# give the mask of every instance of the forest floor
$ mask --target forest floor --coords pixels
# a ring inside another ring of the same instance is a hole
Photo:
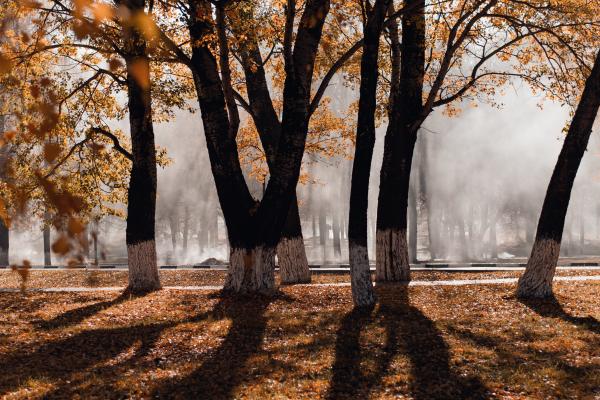
[[[218,292],[164,290],[136,298],[115,292],[61,293],[0,293],[0,397],[8,399],[55,398],[187,398],[218,399],[241,398],[263,399],[302,398],[400,398],[433,399],[492,398],[529,399],[570,398],[595,399],[600,398],[600,282],[555,282],[556,299],[552,301],[521,302],[513,297],[514,285],[429,286],[409,287],[397,285],[377,286],[379,304],[371,311],[352,311],[350,287],[302,286],[283,287],[275,297],[222,298]],[[47,276],[62,277],[55,271],[38,277],[32,273],[31,284]],[[163,279],[175,279],[175,271],[161,271]],[[119,272],[103,273],[100,279],[115,278]]]
[[[30,270],[26,284],[27,288],[78,287],[123,287],[127,286],[128,272],[123,270],[119,271],[103,270],[85,270],[74,269],[70,270]],[[225,281],[226,271],[201,270],[159,270],[160,275],[163,286],[221,286]],[[413,271],[411,275],[413,280],[424,281],[485,279],[508,278],[517,278],[524,272],[522,271],[455,272],[454,271]],[[312,272],[312,283],[335,283],[350,282],[349,272],[339,273],[326,273]],[[19,289],[23,278],[9,269],[0,270],[0,288],[10,288]],[[600,275],[600,270],[596,269],[585,270],[579,269],[558,269],[555,276],[593,276]],[[279,283],[279,277],[277,273],[275,278]]]

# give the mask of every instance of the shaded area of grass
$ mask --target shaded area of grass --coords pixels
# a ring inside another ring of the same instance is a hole
[[[541,300],[542,299],[521,299],[521,302],[543,317],[558,318],[566,322],[585,327],[595,333],[600,335],[600,322],[595,318],[590,315],[584,317],[574,316],[566,312],[558,300],[554,296],[553,298]]]
[[[395,398],[406,396],[417,399],[468,398],[593,398],[600,395],[600,337],[597,320],[600,315],[600,285],[578,282],[557,284],[557,300],[548,303],[524,304],[512,297],[512,286],[427,287],[377,286],[380,303],[371,310],[352,310],[349,288],[287,287],[274,297],[224,298],[216,294],[164,291],[141,297],[119,296],[115,293],[57,294],[0,294],[0,308],[10,311],[0,314],[0,361],[0,397],[13,398],[213,398],[220,399],[243,398]]]
[[[451,369],[449,349],[440,331],[436,328],[435,324],[417,308],[410,305],[407,286],[389,285],[379,285],[376,290],[381,304],[374,316],[372,310],[358,309],[353,310],[344,317],[337,334],[332,380],[327,397],[331,399],[348,398],[367,398],[373,388],[379,386],[383,377],[387,374],[394,357],[400,352],[408,356],[411,366],[410,390],[415,399],[446,399],[450,398],[477,399],[488,397],[488,391],[476,376],[466,380]],[[384,329],[385,339],[380,353],[374,359],[375,368],[364,374],[361,368],[361,358],[372,356],[361,351],[360,335],[375,318],[379,318]]]

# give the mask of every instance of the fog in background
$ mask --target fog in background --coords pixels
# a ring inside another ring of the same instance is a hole
[[[500,99],[504,106],[500,109],[484,105],[474,108],[466,106],[460,116],[449,118],[438,109],[425,123],[418,140],[414,161],[411,193],[417,214],[419,259],[480,260],[528,256],[546,188],[562,144],[562,129],[570,118],[568,108],[546,101],[542,110],[537,106],[541,99],[532,95],[527,88],[516,88]],[[200,115],[179,112],[175,121],[155,126],[157,145],[167,149],[171,164],[158,170],[158,198],[156,227],[159,262],[163,264],[194,264],[212,257],[226,261],[228,252],[225,229],[210,169]],[[298,190],[303,230],[309,262],[347,262],[346,230],[352,161],[342,159],[327,159],[308,167],[316,183],[299,185]],[[562,255],[600,255],[599,205],[600,185],[600,140],[597,128],[593,134],[577,178],[566,223]],[[126,262],[125,221],[108,216],[100,221],[98,229],[98,256],[108,262]],[[43,262],[42,228],[33,221],[29,229],[11,232],[10,262],[28,259],[37,265]],[[378,129],[371,179],[369,214],[370,256],[374,257],[373,248],[378,184],[385,130],[385,126]],[[262,185],[252,182],[251,191],[259,197]],[[126,122],[119,125],[127,132]]]

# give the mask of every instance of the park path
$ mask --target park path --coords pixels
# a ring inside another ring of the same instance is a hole
[[[491,279],[474,279],[452,280],[437,280],[433,281],[425,280],[417,280],[409,282],[407,286],[462,286],[469,285],[510,284],[518,282],[518,278],[495,278]],[[61,292],[91,292],[122,291],[125,287],[118,287],[64,287],[42,288],[27,288],[26,292],[42,292],[46,293]],[[199,291],[210,291],[223,289],[219,284],[218,286],[164,286],[163,289],[168,290]],[[589,276],[556,276],[553,281],[600,281],[600,275],[593,275]],[[296,286],[321,287],[343,287],[350,286],[350,282],[343,282],[339,283],[319,283],[295,285]],[[11,293],[20,292],[18,288],[0,288],[0,293]]]

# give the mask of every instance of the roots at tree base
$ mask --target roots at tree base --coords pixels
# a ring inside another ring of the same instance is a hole
[[[129,245],[127,245],[128,258],[129,282],[127,290],[133,293],[142,293],[160,289],[161,287],[157,263],[157,259],[155,241],[151,240]]]
[[[311,279],[311,275],[307,259],[303,240],[301,236],[299,237],[288,238],[282,237],[277,247],[277,256],[281,280],[281,284],[310,283]]]
[[[406,230],[394,229],[379,230],[379,228],[376,233],[376,280],[379,282],[403,282],[410,281],[410,268]]]
[[[517,296],[521,298],[549,298],[553,297],[552,284],[560,251],[560,242],[553,239],[542,239],[535,241],[530,258],[529,258],[525,272],[518,281]]]
[[[229,269],[223,291],[243,294],[246,293],[263,293],[268,294],[275,291],[275,280],[274,276],[275,262],[275,249],[271,247],[259,246],[251,249],[239,248],[231,248],[230,255]]]

